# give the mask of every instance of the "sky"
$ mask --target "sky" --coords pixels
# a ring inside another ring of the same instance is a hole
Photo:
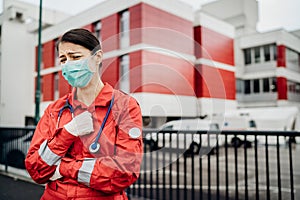
[[[300,6],[300,0],[258,0],[259,6],[259,21],[257,25],[257,30],[260,32],[264,32],[277,29],[283,28],[289,31],[300,29],[300,14],[299,10]],[[48,8],[61,11],[73,15],[77,13],[85,10],[100,2],[104,1],[106,0],[47,0],[43,0],[43,6]],[[216,0],[181,0],[191,5],[195,8],[199,8],[201,5]],[[39,5],[40,0],[19,0],[26,2],[34,4]],[[0,0],[1,3],[4,0]]]

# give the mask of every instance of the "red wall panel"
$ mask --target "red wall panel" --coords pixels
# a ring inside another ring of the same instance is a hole
[[[196,48],[195,48],[197,55],[196,53],[197,58],[202,58],[211,59],[215,61],[230,65],[234,65],[234,39],[233,39],[209,29],[205,27],[195,27],[194,30],[194,35],[196,43]]]
[[[235,76],[234,72],[207,66],[203,65],[198,65],[195,69],[195,84],[197,96],[198,97],[217,98],[234,100],[235,98],[236,89],[235,82]]]
[[[130,36],[130,44],[132,45],[136,44],[141,43],[142,39],[141,40],[142,34],[141,36],[142,20],[142,5],[140,4],[138,4],[134,6],[130,8],[129,7],[130,19],[130,31],[131,29]]]
[[[131,45],[137,44],[142,42],[148,44],[160,47],[164,50],[165,49],[188,54],[193,54],[194,50],[193,41],[194,43],[193,32],[193,22],[184,19],[175,15],[169,13],[160,9],[156,8],[144,3],[142,3],[130,8],[131,37],[130,35]]]
[[[47,74],[42,77],[42,89],[43,97],[43,101],[50,101],[54,100],[54,74]]]
[[[89,24],[84,26],[81,28],[88,30],[92,32],[93,30],[93,25],[91,24]]]
[[[110,16],[106,17],[101,20],[102,26],[101,35],[102,33],[102,43],[103,51],[106,52],[118,49],[119,47],[119,17],[118,13],[117,13]]]
[[[195,39],[194,46],[194,51],[196,58],[201,58],[201,37],[202,39],[201,34],[201,27],[199,26],[197,27],[195,27],[194,30],[194,41]]]
[[[141,92],[148,92],[166,94],[195,96],[194,87],[194,70],[192,63],[178,57],[173,57],[160,54],[152,52],[143,51],[142,62],[142,79]]]
[[[284,77],[277,77],[277,81],[278,95],[278,100],[287,100],[287,79]]]
[[[64,78],[62,75],[62,74],[61,70],[59,73],[59,97],[62,97],[67,94],[71,92],[72,88]]]
[[[44,69],[51,67],[53,67],[55,62],[55,58],[54,60],[55,54],[55,41],[53,40],[46,42],[43,44],[43,55],[42,53],[43,65]]]
[[[137,51],[129,54],[130,62],[129,60],[130,66],[130,92],[133,93],[141,92],[142,90],[142,55],[142,51]]]
[[[286,47],[284,45],[280,45],[278,46],[277,47],[277,66],[280,67],[286,67]]]
[[[101,78],[103,82],[107,82],[113,86],[113,87],[117,88],[120,87],[116,84],[118,84],[119,76],[119,59],[118,57],[114,57],[112,58],[104,59],[102,64],[102,68],[101,71],[102,75]]]

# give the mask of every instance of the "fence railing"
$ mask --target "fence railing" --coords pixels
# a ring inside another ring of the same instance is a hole
[[[300,152],[300,143],[300,132],[290,131],[174,131],[144,130],[144,155],[139,179],[127,191],[130,197],[141,197],[147,199],[255,199],[298,199],[296,190],[299,190],[300,170],[300,159],[296,159]],[[0,128],[0,163],[19,168],[24,168],[24,159],[34,132],[34,128]]]
[[[5,169],[7,172],[7,167],[10,166],[23,169],[25,168],[24,164],[24,160],[28,150],[33,134],[35,129],[34,127],[20,128],[4,127],[0,127],[0,164],[4,164],[5,165]]]
[[[300,139],[300,133],[291,131],[224,131],[220,132],[208,131],[164,131],[144,130],[144,158],[140,178],[128,191],[132,196],[137,196],[152,199],[268,199],[295,199],[295,193],[294,180],[295,174],[299,175],[300,168],[295,168],[296,165],[300,163],[299,159],[295,159],[298,150],[296,140]]]

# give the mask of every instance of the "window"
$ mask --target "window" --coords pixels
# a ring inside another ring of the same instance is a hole
[[[57,100],[59,97],[59,75],[57,71],[55,74],[54,72],[54,100]]]
[[[243,87],[243,81],[241,79],[237,79],[236,82],[236,93],[240,94],[244,91],[242,91]]]
[[[245,94],[250,94],[251,93],[250,80],[245,80],[244,90]]]
[[[250,49],[245,49],[244,51],[245,65],[250,64],[251,64],[251,49],[249,48]]]
[[[278,59],[277,58],[277,48],[276,44],[269,44],[267,45],[254,47],[246,49],[244,49],[244,61],[245,65],[253,64],[256,63],[267,62]]]
[[[98,40],[101,41],[101,31],[102,25],[100,21],[98,21],[93,24],[94,33]]]
[[[123,12],[120,15],[120,44],[121,48],[128,47],[129,45],[129,30],[130,28],[129,21],[130,23],[129,18],[129,11],[127,10]]]
[[[55,55],[54,60],[55,58],[55,64],[54,62],[55,66],[59,66],[60,64],[59,56],[59,52],[58,52],[57,48],[59,41],[58,37],[56,40],[55,38],[55,47],[53,48],[55,48],[54,52],[55,50]]]
[[[273,92],[277,92],[277,81],[276,77],[274,77],[272,78],[271,91]]]
[[[277,60],[277,48],[276,44],[272,44],[271,47],[272,47],[273,55],[273,60]]]
[[[120,59],[120,80],[119,78],[120,90],[122,90],[124,92],[129,93],[130,91],[130,87],[129,64],[129,56],[127,55],[123,55]]]
[[[260,53],[260,47],[255,47],[254,50],[254,55],[255,63],[260,63],[261,62]]]
[[[269,92],[270,91],[270,87],[269,78],[264,78],[263,81],[263,92]]]
[[[266,45],[263,47],[264,53],[264,61],[266,61],[266,62],[271,60],[270,47],[270,45]]]
[[[291,65],[297,68],[299,67],[299,54],[295,51],[288,48],[286,48],[286,58],[288,65]]]
[[[260,80],[258,79],[254,79],[253,82],[253,92],[255,93],[259,93],[260,91]]]
[[[295,93],[300,94],[300,84],[298,83],[296,83],[295,86]]]

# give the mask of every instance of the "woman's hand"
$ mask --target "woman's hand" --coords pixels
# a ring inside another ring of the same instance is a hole
[[[64,125],[64,128],[71,134],[75,136],[81,136],[89,134],[94,131],[93,126],[93,119],[91,113],[87,111],[86,111],[82,113],[73,118],[68,124]]]

